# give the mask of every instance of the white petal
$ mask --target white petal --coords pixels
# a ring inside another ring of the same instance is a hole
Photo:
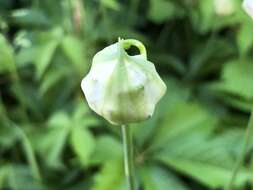
[[[248,15],[251,16],[252,20],[253,18],[253,0],[244,0],[242,5],[244,10],[245,10]]]

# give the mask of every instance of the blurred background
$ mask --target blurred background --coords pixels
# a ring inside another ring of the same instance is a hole
[[[242,149],[242,140],[253,104],[253,21],[241,10],[241,0],[57,0],[0,0],[0,181],[0,190],[126,190],[123,168],[120,127],[112,126],[89,109],[80,87],[81,80],[89,70],[94,54],[106,46],[117,41],[118,37],[138,39],[146,45],[149,60],[154,62],[158,71],[167,85],[167,93],[158,106],[152,119],[137,125],[133,125],[135,149],[136,175],[141,190],[221,190],[229,180],[234,165]],[[249,151],[244,166],[235,182],[236,190],[249,190],[253,188],[253,151]],[[134,54],[139,53],[133,48],[128,52]]]

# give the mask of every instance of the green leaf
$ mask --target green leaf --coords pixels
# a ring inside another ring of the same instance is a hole
[[[142,168],[140,172],[141,176],[141,180],[143,185],[143,188],[146,190],[163,190],[168,189],[168,186],[170,189],[181,190],[185,190],[189,189],[184,185],[185,184],[172,174],[164,169],[158,166],[146,166]]]
[[[87,49],[88,48],[84,48],[84,43],[79,39],[73,36],[65,36],[63,40],[61,46],[65,54],[70,61],[74,66],[76,68],[76,72],[81,76],[87,71],[90,65],[89,65],[87,60],[86,59],[86,53],[85,49]]]
[[[198,181],[211,188],[219,188],[223,187],[227,184],[232,172],[235,161],[230,153],[233,152],[238,156],[238,150],[242,144],[238,143],[242,136],[242,130],[239,134],[237,130],[236,132],[225,133],[214,138],[211,138],[210,134],[206,134],[195,131],[182,131],[181,135],[177,134],[177,139],[173,138],[173,141],[168,142],[167,146],[163,148],[160,152],[154,155],[155,159],[159,160],[175,170],[193,178]],[[236,187],[242,187],[246,181],[252,179],[251,173],[249,169],[244,168],[241,172],[239,177],[236,182]],[[199,123],[198,125],[204,125]]]
[[[225,92],[233,94],[238,95],[246,99],[252,99],[253,97],[253,77],[252,73],[253,69],[253,65],[251,61],[249,60],[233,60],[229,62],[228,62],[223,69],[222,77],[222,81],[217,84],[216,88]]]
[[[44,27],[49,25],[49,20],[45,15],[44,13],[39,10],[25,9],[20,9],[12,12],[11,17],[13,23],[23,26],[24,26],[43,27],[44,25]]]
[[[117,160],[121,158],[122,158],[123,155],[122,154],[123,152],[121,143],[112,137],[108,135],[104,136],[97,137],[96,142],[95,149],[92,155],[90,160],[90,164],[95,165],[104,163],[111,160]]]
[[[197,3],[198,9],[193,9],[192,12],[191,16],[192,24],[195,30],[199,31],[202,33],[206,32],[206,31],[210,30],[211,26],[213,25],[214,19],[213,19],[215,15],[214,12],[214,1],[212,0],[208,0],[204,1],[199,1],[198,5]]]
[[[7,126],[1,126],[0,129],[0,143],[2,147],[0,148],[3,150],[10,148],[16,143],[14,142],[17,142],[18,137],[16,133],[15,134],[15,129],[13,127]]]
[[[237,178],[236,179],[237,175],[242,167],[244,163],[244,158],[245,160],[246,155],[250,149],[252,144],[253,134],[253,109],[252,109],[250,118],[248,124],[248,125],[246,129],[245,135],[243,139],[243,143],[242,150],[240,153],[240,155],[232,173],[231,178],[228,184],[227,189],[229,190],[233,188],[234,182]]]
[[[56,41],[51,41],[51,40],[46,42],[42,45],[38,46],[36,58],[35,62],[37,71],[37,78],[40,79],[48,67],[51,62],[52,59],[55,51],[58,45],[58,42]]]
[[[5,165],[6,166],[1,166],[0,169],[0,189],[4,189],[5,187],[5,185],[9,175],[9,167]]]
[[[76,126],[72,128],[71,133],[71,145],[74,151],[83,165],[86,167],[94,150],[95,145],[95,141],[93,136],[92,135],[88,130],[83,128],[84,127],[78,127]]]
[[[251,22],[245,22],[241,27],[237,34],[237,42],[239,50],[241,55],[245,55],[250,49],[252,47],[253,37],[252,32],[253,34],[253,23]]]
[[[220,163],[220,165],[217,165],[206,162],[202,162],[202,161],[197,159],[195,160],[186,159],[182,157],[171,158],[169,157],[161,157],[160,159],[166,164],[171,167],[173,167],[176,171],[181,172],[196,179],[200,182],[211,188],[217,188],[224,187],[228,182],[232,173],[232,169],[226,168],[225,168],[221,165],[224,163]],[[245,183],[247,181],[250,179],[250,171],[242,171],[238,177],[236,181],[236,185],[238,188],[238,186],[242,187]],[[203,154],[208,154],[208,153],[207,149]]]
[[[35,65],[36,71],[36,75],[37,79],[41,79],[41,78],[48,68],[52,62],[54,56],[56,52],[58,46],[63,36],[63,32],[61,28],[57,27],[56,27],[51,30],[42,32],[34,33],[36,34],[28,39],[30,43],[28,47],[22,48],[17,57],[17,61],[20,66],[24,66],[28,63],[31,62]],[[25,37],[24,40],[28,40]]]
[[[40,130],[38,129],[30,136],[33,146],[40,154],[43,159],[44,159],[48,166],[55,168],[61,168],[64,166],[62,162],[62,154],[64,150],[68,137],[70,130],[70,128],[71,124],[70,119],[66,113],[62,112],[58,112],[58,113],[53,114],[48,122],[48,127]]]
[[[16,132],[16,129],[10,125],[10,119],[8,118],[6,110],[0,96],[0,141],[1,149],[4,150],[12,147],[17,141],[19,137]]]
[[[252,100],[240,99],[237,97],[231,96],[231,94],[221,93],[220,90],[223,91],[223,89],[218,89],[222,86],[214,84],[210,86],[211,90],[214,90],[219,98],[220,98],[227,104],[235,108],[246,112],[250,112],[253,106],[253,102]]]
[[[21,51],[17,52],[16,57],[15,57],[18,67],[23,67],[32,63],[33,63],[34,59],[35,59],[34,57],[38,52],[37,48],[32,46],[33,47],[25,47],[19,50]]]
[[[114,10],[119,10],[120,8],[120,4],[115,0],[100,0],[102,5],[107,8]]]
[[[216,124],[216,119],[211,116],[198,105],[197,104],[177,103],[179,104],[174,104],[174,106],[167,110],[167,114],[164,117],[164,121],[158,126],[156,131],[153,137],[151,148],[155,148],[164,147],[168,143],[173,142],[171,143],[176,143],[179,138],[184,138],[184,134],[191,133],[194,131],[200,133],[207,134],[213,129],[215,122]]]
[[[48,165],[51,167],[59,168],[63,166],[62,159],[62,153],[64,149],[65,145],[67,141],[67,138],[69,134],[69,128],[65,127],[61,127],[63,128],[49,130],[42,139],[41,138],[39,143],[41,143],[40,148],[41,146],[41,150],[40,151]]]
[[[73,120],[79,121],[80,120],[83,118],[85,117],[83,116],[89,116],[90,111],[89,106],[88,108],[86,101],[85,103],[82,99],[78,99],[75,105],[75,109],[72,118],[73,116]]]
[[[32,145],[29,138],[27,136],[23,129],[17,126],[15,126],[16,132],[19,134],[20,140],[22,143],[23,149],[25,153],[27,161],[28,161],[31,172],[32,175],[34,179],[40,181],[41,179],[40,171],[38,165]]]
[[[180,15],[182,15],[182,12],[179,7],[176,6],[174,2],[163,0],[151,0],[150,3],[149,13],[148,14],[150,19],[155,22],[157,23],[161,23],[174,17]]]
[[[69,74],[69,69],[63,66],[56,69],[49,70],[44,76],[45,76],[41,83],[39,91],[41,96],[45,96],[48,91],[55,86],[61,82],[61,80]]]
[[[69,115],[65,112],[64,111],[60,111],[55,113],[54,113],[48,121],[48,125],[50,128],[54,128],[69,127],[71,124]]]
[[[228,42],[223,39],[222,40],[214,36],[211,36],[208,40],[199,44],[195,46],[191,53],[190,66],[189,70],[187,74],[190,79],[210,74],[206,72],[210,72],[212,73],[218,69],[219,69],[221,64],[223,64],[225,57],[231,57],[234,52],[234,50]]]
[[[11,72],[15,74],[16,70],[16,67],[14,58],[14,54],[12,48],[9,44],[5,38],[1,33],[0,35],[0,74],[7,71],[7,72]]]
[[[9,166],[9,172],[8,181],[10,189],[17,190],[23,190],[23,188],[24,186],[26,190],[32,190],[36,189],[37,190],[41,190],[45,189],[45,187],[37,181],[33,179],[31,174],[29,170],[26,166],[22,165],[16,165],[14,164]]]
[[[112,160],[107,162],[103,165],[103,166],[101,171],[96,175],[94,181],[95,179],[94,186],[90,189],[93,190],[103,190],[107,189],[114,190],[118,190],[124,187],[124,180],[123,167],[123,163],[122,161]]]
[[[0,30],[2,31],[6,31],[8,28],[8,24],[5,20],[5,19],[2,18],[0,14]],[[0,4],[0,6],[1,6],[1,5]]]
[[[80,99],[78,99],[75,104],[75,109],[72,115],[72,122],[74,126],[78,126],[86,128],[96,126],[99,124],[99,120],[91,113],[89,108],[86,102]]]
[[[152,142],[150,146],[147,150],[154,158],[154,160],[160,161],[166,164],[171,168],[188,176],[190,176],[196,180],[211,188],[217,188],[224,187],[227,183],[232,172],[232,169],[235,161],[229,153],[234,152],[238,155],[238,140],[242,137],[242,133],[222,133],[216,137],[212,137],[217,124],[217,119],[212,115],[206,111],[198,104],[182,103],[177,103],[172,107],[167,108],[164,119],[157,128],[152,138],[151,137]],[[236,183],[237,187],[242,186],[246,181],[250,179],[250,170],[244,169],[241,176]]]

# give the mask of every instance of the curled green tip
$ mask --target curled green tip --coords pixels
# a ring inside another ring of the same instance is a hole
[[[124,49],[128,49],[132,46],[134,46],[138,48],[140,52],[141,55],[145,57],[146,60],[147,58],[147,52],[145,47],[140,41],[133,39],[129,39],[125,40],[120,38],[119,36],[118,39],[118,43],[122,43]]]

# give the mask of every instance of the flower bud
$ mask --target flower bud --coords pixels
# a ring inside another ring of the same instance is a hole
[[[117,124],[121,125],[143,121],[152,116],[157,103],[166,92],[166,85],[159,76],[154,66],[154,64],[147,60],[145,47],[142,43],[136,40],[120,40],[116,43],[111,45],[98,52],[93,59],[91,68],[88,74],[82,81],[81,86],[87,101],[91,109],[113,124]],[[140,55],[131,56],[124,50],[133,45],[140,49]]]
[[[244,10],[245,10],[248,15],[253,19],[253,0],[244,0],[242,5]]]
[[[233,0],[214,0],[214,7],[215,13],[219,16],[228,16],[234,13],[235,11],[235,6]]]

